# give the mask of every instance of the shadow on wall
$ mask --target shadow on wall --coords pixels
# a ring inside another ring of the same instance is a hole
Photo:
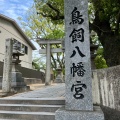
[[[108,108],[110,107],[101,106],[103,113],[104,111],[105,120],[120,120],[120,111],[114,109]]]
[[[3,62],[0,61],[0,76],[3,76]]]
[[[22,67],[19,67],[18,65],[17,69],[21,72],[23,77],[28,78],[34,78],[41,79],[44,84],[45,81],[45,73],[31,69],[26,68]],[[3,62],[0,62],[0,76],[3,76]]]

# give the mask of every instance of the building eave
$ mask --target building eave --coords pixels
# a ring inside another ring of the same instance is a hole
[[[36,50],[36,48],[33,44],[25,34],[23,31],[14,19],[12,19],[2,14],[0,14],[0,18],[2,18],[12,23],[20,33],[25,39],[30,46],[31,46],[32,50]]]

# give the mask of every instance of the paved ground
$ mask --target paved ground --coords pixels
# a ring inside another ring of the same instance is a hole
[[[26,92],[13,95],[14,96],[9,96],[11,99],[11,97],[14,98],[53,98],[58,97],[56,98],[60,97],[64,97],[65,95],[65,84],[63,83],[61,84],[53,84],[50,86],[46,86],[42,84],[35,84],[30,86],[30,87],[33,91]],[[102,108],[105,118],[105,120],[120,120],[120,111],[115,110],[108,107],[102,106],[100,107]]]
[[[19,98],[23,97],[21,98],[53,98],[58,97],[56,98],[60,97],[64,97],[65,95],[65,84],[63,83],[59,83],[61,84],[53,84],[49,86],[46,86],[42,84],[41,85],[37,84],[36,85],[32,85],[31,88],[33,91],[26,92],[13,95],[14,96],[8,96],[10,97]]]

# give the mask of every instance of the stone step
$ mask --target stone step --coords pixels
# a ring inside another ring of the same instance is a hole
[[[54,112],[61,107],[63,106],[61,105],[31,105],[27,104],[29,105],[21,104],[0,104],[0,110],[9,111],[19,111],[34,112],[36,111],[41,112]]]
[[[7,119],[1,118],[3,119],[0,119],[1,120],[21,120],[19,119]]]
[[[65,100],[62,98],[11,98],[7,97],[9,98],[0,98],[0,119],[3,120],[55,120],[55,111],[65,104]]]
[[[21,120],[19,119],[7,119],[1,118],[3,119],[0,119],[1,120]]]
[[[55,120],[55,113],[51,112],[24,112],[18,111],[20,112],[16,111],[0,111],[0,119],[5,120],[3,119],[8,119],[13,120],[11,119],[15,120],[13,119],[18,120]]]
[[[38,105],[64,105],[65,103],[65,102],[64,98],[0,98],[0,104],[23,104],[27,105],[25,104]]]

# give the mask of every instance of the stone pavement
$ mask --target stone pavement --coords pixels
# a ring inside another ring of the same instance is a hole
[[[34,89],[35,89],[35,90],[27,92],[16,94],[12,96],[6,97],[9,98],[60,98],[58,97],[63,98],[64,98],[65,94],[65,84],[64,83],[60,83],[58,84],[53,84],[49,86],[42,85],[34,86],[35,87],[37,87],[37,89],[34,88],[33,87],[33,86],[31,87]]]

